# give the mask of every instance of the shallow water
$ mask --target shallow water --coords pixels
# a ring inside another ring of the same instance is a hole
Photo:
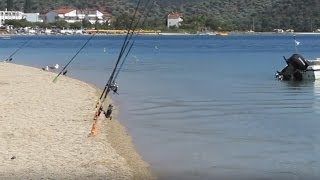
[[[320,82],[291,83],[274,80],[274,73],[285,66],[282,56],[288,57],[295,52],[293,37],[289,35],[269,35],[263,36],[247,35],[226,37],[206,36],[146,36],[137,38],[133,49],[118,79],[120,95],[112,97],[120,106],[120,119],[128,129],[140,154],[150,163],[155,173],[162,179],[228,179],[232,178],[245,179],[320,179],[319,117],[320,111]],[[70,66],[68,75],[95,84],[99,87],[103,86],[110,74],[122,44],[124,36],[100,36],[93,39]],[[41,36],[32,38],[29,43],[14,56],[15,63],[40,67],[57,63],[64,65],[76,52],[89,37],[65,36]],[[305,58],[312,59],[319,56],[320,44],[320,36],[304,35],[297,35],[297,40],[302,43],[296,48]],[[9,40],[0,40],[0,59],[4,59],[30,37],[14,37]]]

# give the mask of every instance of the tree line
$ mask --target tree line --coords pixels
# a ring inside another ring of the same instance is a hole
[[[178,12],[184,15],[180,29],[171,28],[172,31],[200,31],[204,30],[221,31],[245,31],[252,30],[262,32],[268,32],[274,29],[293,29],[296,31],[302,31],[309,32],[320,28],[320,1],[318,0],[225,0],[158,0],[153,3],[152,8],[146,21],[143,28],[166,30],[166,18],[168,13],[173,12]],[[77,0],[69,1],[57,0],[53,1],[33,0],[0,0],[0,9],[9,8],[13,10],[24,10],[30,12],[36,12],[45,13],[53,9],[66,6],[79,9],[88,8],[94,8],[111,13],[114,18],[111,26],[100,25],[100,28],[117,28],[122,29],[129,25],[128,24],[138,0]],[[143,3],[147,0],[143,0]],[[70,24],[69,26],[75,26]]]

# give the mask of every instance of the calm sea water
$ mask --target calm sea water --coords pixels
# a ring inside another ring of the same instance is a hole
[[[296,179],[320,179],[320,168],[320,82],[309,82],[297,83],[281,82],[274,79],[274,73],[285,66],[282,56],[288,57],[295,52],[293,36],[289,35],[237,35],[225,37],[207,36],[139,36],[118,80],[120,95],[112,97],[120,107],[120,119],[128,129],[139,152],[161,179]],[[56,64],[64,65],[87,40],[89,36],[38,36],[40,37],[13,37],[8,40],[0,39],[0,59],[6,58],[29,38],[30,42],[13,57],[15,63],[37,67]],[[105,84],[120,50],[124,36],[100,36],[93,39],[70,66],[68,75],[94,84],[101,88]],[[308,35],[296,35],[297,40],[301,42],[297,49],[306,59],[320,58],[320,36]]]

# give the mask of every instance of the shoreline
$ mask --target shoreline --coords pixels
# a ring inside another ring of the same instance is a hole
[[[52,83],[52,79],[57,74],[32,67],[8,63],[0,63],[0,99],[2,103],[0,111],[0,141],[5,143],[0,147],[0,179],[4,178],[35,179],[39,178],[54,179],[75,179],[79,178],[102,179],[156,179],[149,166],[135,150],[130,137],[125,128],[117,119],[117,111],[112,115],[116,118],[107,121],[102,114],[99,119],[99,134],[95,137],[88,137],[92,124],[95,103],[101,90],[88,83],[68,77],[60,77],[57,83]],[[106,104],[113,102],[108,98]]]
[[[114,108],[112,115],[112,120],[106,119],[101,115],[98,120],[106,122],[101,126],[100,122],[100,133],[102,132],[106,134],[108,141],[118,154],[124,158],[125,158],[129,166],[133,171],[133,179],[136,180],[146,179],[155,180],[157,179],[155,174],[151,170],[151,168],[149,164],[143,160],[142,156],[137,152],[130,136],[125,126],[120,122],[118,118],[119,110],[119,106],[108,96],[106,102],[113,104]],[[96,89],[97,98],[101,95],[102,91],[101,89],[92,84],[85,82],[90,86]]]
[[[282,33],[272,32],[245,32],[231,31],[229,32],[218,32],[202,33],[198,33],[178,32],[169,32],[149,33],[139,33],[136,35],[143,36],[224,36],[243,35],[286,35],[284,36],[291,35],[320,35],[320,32],[286,32]],[[10,39],[10,37],[25,36],[76,36],[90,36],[93,34],[14,34],[6,33],[4,34],[0,34],[0,38],[5,39]],[[125,33],[98,33],[94,35],[97,36],[124,36],[127,34]]]

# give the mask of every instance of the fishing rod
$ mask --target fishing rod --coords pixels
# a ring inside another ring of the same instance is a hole
[[[124,53],[128,46],[129,42],[130,42],[135,31],[139,24],[141,19],[144,15],[145,10],[146,10],[150,0],[147,0],[144,6],[141,16],[139,16],[137,23],[134,25],[133,25],[135,17],[141,1],[138,2],[138,6],[136,7],[134,15],[131,22],[130,27],[127,32],[126,37],[120,52],[119,54],[118,61],[120,61]],[[107,86],[110,85],[112,84],[110,83],[114,83],[115,79],[114,76],[113,78],[114,73],[109,77],[112,77],[110,82],[108,81],[103,91],[104,92],[106,92]],[[125,57],[123,61],[121,64],[116,76],[115,77],[118,76],[119,72],[122,67],[124,63],[126,58]],[[127,57],[134,43],[132,43],[127,53],[126,57]],[[102,93],[98,101],[101,100],[104,94],[105,93]],[[151,9],[150,7],[149,10],[145,17],[148,15]],[[143,22],[144,25],[146,19],[146,17]],[[116,67],[114,70],[118,69],[117,68],[117,64]],[[107,95],[108,94],[105,94],[105,99]],[[140,30],[139,31],[140,33]]]
[[[141,19],[144,15],[143,15],[150,1],[151,0],[147,0],[144,7],[143,12],[139,18],[137,22],[134,27],[135,28],[132,28],[136,15],[136,14],[141,2],[141,0],[139,0],[137,6],[135,10],[134,15],[131,22],[124,41],[120,52],[117,61],[116,68],[115,66],[114,71],[111,75],[109,79],[109,80],[105,86],[101,95],[97,102],[96,107],[97,108],[100,102],[104,95],[105,96],[104,99],[105,99],[108,93],[105,93],[110,91],[111,82],[114,82],[114,73],[117,68],[118,64],[122,57],[137,27]],[[147,16],[149,13],[151,9],[150,7],[149,10],[146,14],[143,24],[145,23]],[[131,48],[127,53],[128,55],[130,51],[132,47]],[[130,45],[133,46],[133,45],[134,44]],[[125,62],[121,63],[123,64]],[[124,65],[120,66],[122,67]],[[109,91],[106,90],[109,89]],[[128,56],[127,54],[126,57]],[[132,29],[132,31],[130,30]],[[129,35],[130,33],[130,37]],[[129,40],[128,38],[129,36]],[[140,33],[140,30],[139,31]],[[131,31],[131,34],[130,32]],[[119,69],[120,71],[120,68]]]
[[[134,45],[135,41],[135,39],[134,39],[129,48],[126,54],[126,55],[123,60],[112,82],[114,84],[124,64],[125,63],[129,53],[130,53],[131,50],[133,45]],[[150,13],[151,9],[152,8],[149,8],[145,16],[146,17],[142,23],[141,25],[142,27],[145,23],[149,13]],[[133,33],[132,33],[130,37],[128,42],[127,42],[126,46],[128,46],[130,40],[131,40]],[[141,15],[135,27],[136,29],[138,25],[141,17]],[[149,0],[146,4],[145,8],[146,8],[148,3],[149,3]],[[142,30],[140,29],[137,34],[140,34],[138,33]]]
[[[94,121],[94,123],[93,123],[90,135],[95,136],[97,133],[97,122],[98,118],[103,110],[103,106],[104,102],[106,99],[111,87],[111,83],[114,78],[114,76],[120,61],[121,61],[122,56],[127,46],[127,42],[130,31],[134,32],[136,30],[131,28],[135,27],[136,29],[136,26],[133,26],[134,21],[141,2],[141,0],[139,0],[133,16],[128,30],[126,35],[120,52],[114,68],[106,84],[96,105],[96,111],[93,119]]]
[[[127,53],[122,62],[117,72],[116,71],[116,75],[115,75],[113,80],[112,82],[114,85],[116,78],[117,80],[118,74],[119,76],[120,71],[122,68],[127,58],[127,57],[131,50],[134,44],[134,42],[132,42]]]
[[[142,0],[139,0],[133,16],[132,19],[132,20],[129,27],[124,41],[120,52],[118,57],[117,61],[120,61],[121,57],[122,57],[123,53],[124,52],[126,47],[126,43],[127,43],[130,32],[132,30],[133,33],[134,31],[135,30],[131,27],[135,27],[133,26],[134,22],[134,21],[136,17],[136,15],[138,11],[141,1]]]
[[[149,13],[151,9],[150,7],[146,14],[147,15],[144,15],[146,9],[150,1],[151,0],[147,0],[147,2],[146,2],[142,12],[137,22],[134,26],[129,37],[126,42],[124,47],[120,53],[119,55],[119,59],[118,60],[120,61],[132,38],[135,31],[139,24],[142,17],[145,16],[144,20],[143,21],[142,25],[145,23],[147,16]],[[134,40],[130,46],[129,50],[128,50],[126,55],[121,64],[115,77],[114,75],[113,77],[114,73],[112,75],[106,85],[106,87],[108,90],[104,95],[103,101],[105,100],[107,96],[110,91],[111,85],[116,87],[117,88],[115,85],[115,80],[124,64],[127,58],[127,57],[131,50],[133,45],[134,45]],[[117,64],[114,70],[116,71],[118,66]],[[133,25],[132,23],[135,21],[132,21],[131,25],[131,26]],[[129,34],[130,32],[130,28],[128,32]],[[102,95],[100,99],[102,98],[103,94],[102,92]],[[139,33],[141,30],[140,28]]]
[[[134,44],[134,40],[130,46],[129,50],[128,50],[126,55],[121,64],[115,77],[114,74],[117,69],[118,64],[120,61],[131,39],[141,19],[144,15],[144,13],[147,7],[150,0],[148,0],[145,5],[142,13],[133,29],[132,28],[131,34],[127,40],[127,42],[122,45],[125,45],[121,52],[120,52],[118,61],[111,76],[110,77],[106,85],[104,91],[106,91],[102,93],[98,101],[96,108],[98,108],[98,106],[98,105],[101,100],[102,99],[102,103],[104,102],[107,96],[110,91],[111,86],[115,86],[114,82],[120,71],[123,66],[124,63]],[[147,17],[148,16],[145,16],[143,23],[144,24]],[[146,15],[148,15],[151,9],[150,7],[149,10],[147,14]],[[131,28],[134,21],[134,17],[133,20],[131,24]],[[130,29],[129,28],[128,33],[130,33]],[[100,109],[101,107],[101,106],[99,107]],[[141,28],[139,31],[140,32]],[[102,98],[103,97],[103,100]]]
[[[112,72],[108,81],[105,86],[101,95],[98,100],[97,104],[96,105],[96,109],[100,103],[100,102],[104,96],[104,95],[107,96],[107,93],[105,93],[110,91],[110,86],[115,72],[119,63],[119,62],[121,59],[128,37],[133,26],[134,21],[141,2],[141,0],[139,0],[134,12],[134,14],[131,20],[131,22],[127,32],[118,57],[116,63],[115,68],[114,66],[113,72]],[[108,89],[109,91],[107,91]]]
[[[126,43],[125,47],[121,50],[120,55],[121,53],[120,57],[121,55],[120,59],[122,57],[124,53],[128,46],[128,45],[132,38],[135,31],[139,24],[141,19],[144,15],[143,15],[150,1],[151,0],[147,0],[144,6],[141,16],[139,16],[139,18],[137,22],[134,26],[130,34],[129,38]],[[145,21],[147,17],[147,16],[149,13],[151,9],[150,7],[149,10],[145,17],[146,17],[143,22],[143,25]],[[141,28],[139,31],[140,33]]]
[[[97,33],[94,33],[83,45],[70,60],[63,68],[53,80],[54,84],[56,82],[58,78],[64,71],[68,66],[76,57],[81,51],[81,50],[85,48],[85,47],[89,42],[95,35]]]
[[[17,49],[4,61],[7,62],[10,61],[8,62],[12,61],[12,59],[13,55],[14,55],[26,45],[32,38],[28,38],[30,39],[26,39],[28,40],[26,41]]]

